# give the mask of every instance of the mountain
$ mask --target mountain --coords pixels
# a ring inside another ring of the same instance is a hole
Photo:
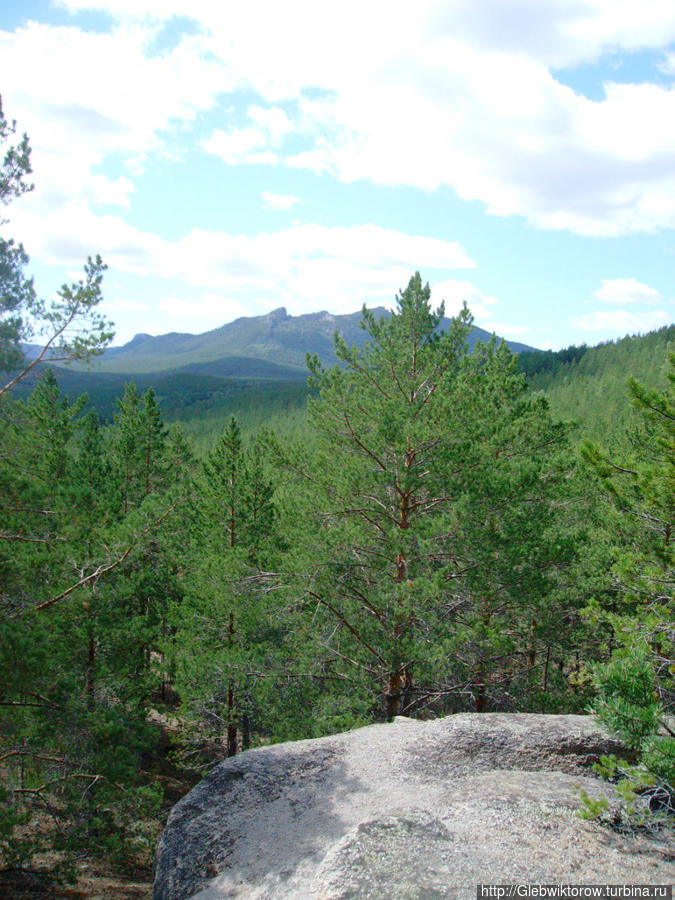
[[[291,317],[283,307],[262,316],[244,317],[203,334],[171,333],[155,337],[142,333],[123,346],[110,348],[90,365],[53,366],[60,386],[71,401],[86,392],[90,404],[104,421],[110,421],[126,382],[133,380],[141,394],[152,386],[160,403],[165,422],[180,420],[189,434],[207,448],[229,415],[235,415],[244,431],[253,431],[267,424],[283,432],[303,425],[306,394],[306,353],[317,354],[327,367],[337,362],[332,344],[336,329],[349,345],[363,346],[368,336],[360,326],[362,312],[335,316],[326,311]],[[25,396],[33,389],[36,379],[49,364],[47,359],[17,389],[16,396]],[[490,335],[482,329],[474,328],[467,342],[471,348],[478,340],[489,341]],[[513,352],[526,353],[533,348],[507,341]],[[35,358],[40,347],[24,346],[25,355]],[[388,316],[389,312],[382,307],[372,310],[377,317]],[[440,328],[448,329],[451,320],[444,319]]]
[[[326,366],[334,364],[333,336],[336,329],[349,345],[363,346],[368,336],[360,326],[361,312],[344,315],[333,315],[325,311],[291,317],[283,307],[261,316],[240,318],[211,331],[196,335],[176,332],[154,337],[139,333],[125,346],[110,348],[95,364],[96,370],[102,372],[132,374],[167,371],[209,374],[219,377],[284,378],[304,377],[306,352],[316,353]],[[489,340],[490,334],[475,326],[468,342],[471,347],[478,340]],[[506,341],[516,354],[534,349],[523,344]],[[390,315],[386,309],[379,307],[373,311],[377,318]],[[451,320],[444,319],[440,328],[448,329]]]
[[[253,431],[265,425],[281,431],[303,427],[306,390],[305,352],[316,352],[328,365],[335,361],[331,339],[336,326],[348,343],[363,344],[367,335],[359,326],[360,314],[336,317],[324,312],[291,318],[282,308],[265,316],[244,318],[202,335],[172,334],[155,337],[140,334],[123,347],[111,348],[92,369],[54,366],[60,386],[72,401],[85,392],[103,420],[110,420],[127,381],[134,380],[141,393],[153,386],[167,422],[180,420],[190,434],[208,448],[229,415],[235,414],[243,430]],[[675,345],[675,324],[647,334],[630,336],[593,347],[575,346],[556,351],[540,351],[509,341],[512,350],[519,353],[519,366],[533,389],[546,392],[554,417],[577,421],[577,438],[588,437],[614,447],[624,442],[637,422],[627,394],[627,377],[632,374],[648,386],[661,390],[666,386],[666,355]],[[13,391],[18,396],[26,396],[34,386],[36,378],[47,366],[41,365]],[[485,331],[475,327],[468,343],[490,338]],[[28,356],[36,354],[35,348],[25,347]],[[386,315],[385,309],[376,309],[377,315]]]

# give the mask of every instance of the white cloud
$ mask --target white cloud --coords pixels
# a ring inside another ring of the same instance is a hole
[[[465,302],[480,327],[488,327],[484,323],[492,318],[492,307],[498,303],[497,299],[486,295],[470,282],[453,279],[431,282],[432,294],[432,306],[437,306],[440,301],[444,300],[446,316],[455,316],[461,309]]]
[[[28,253],[51,265],[80,266],[87,256],[100,253],[111,268],[141,276],[149,274],[160,259],[166,244],[159,236],[139,229],[129,224],[119,215],[96,215],[83,203],[64,203],[47,217],[24,202],[13,209],[11,231],[24,240]]]
[[[442,61],[431,51],[428,58],[402,66],[398,73],[387,72],[387,80],[343,89],[337,97],[303,108],[308,116],[316,114],[316,145],[289,156],[288,165],[332,173],[344,181],[367,179],[390,186],[408,184],[428,191],[449,185],[465,200],[482,200],[490,213],[503,216],[522,215],[540,228],[568,229],[586,235],[615,235],[675,226],[675,90],[653,85],[607,85],[607,97],[598,103],[577,95],[534,62],[500,54],[487,55],[457,44],[447,47]],[[325,138],[329,121],[330,139]],[[401,128],[404,121],[415,125]]]
[[[270,140],[277,144],[294,128],[285,111],[280,107],[275,107],[265,108],[257,106],[251,106],[248,110],[248,116],[258,127],[262,131],[269,135]]]
[[[573,319],[572,323],[575,327],[589,331],[623,334],[634,333],[645,333],[669,324],[674,320],[665,310],[647,310],[637,313],[621,309],[611,309],[609,310],[597,310],[589,314]]]
[[[247,124],[217,127],[202,145],[229,163],[281,163],[333,175],[347,182],[365,179],[386,185],[410,185],[429,191],[448,185],[463,199],[480,201],[496,216],[523,216],[537,227],[608,236],[675,227],[675,86],[606,83],[604,99],[591,101],[554,79],[555,68],[597,62],[604,52],[617,55],[641,49],[664,50],[675,38],[675,5],[658,0],[443,0],[420,0],[414,9],[400,0],[346,1],[331,13],[310,0],[219,5],[206,0],[86,0],[60,0],[67,10],[102,9],[118,23],[110,35],[30,24],[13,35],[0,34],[0,73],[7,108],[21,109],[22,122],[38,146],[51,147],[61,173],[73,176],[68,160],[73,149],[85,179],[108,154],[121,153],[133,174],[151,153],[181,153],[171,139],[177,124],[191,124],[201,112],[217,109],[222,94],[241,90],[260,99],[249,107]],[[194,19],[201,27],[168,51],[150,52],[161,25],[177,15]],[[87,193],[76,173],[72,181],[55,177],[54,183]],[[49,60],[49,78],[34,61]],[[672,53],[663,70],[672,74]]]
[[[150,308],[147,303],[136,300],[130,300],[125,298],[115,297],[113,299],[104,301],[104,305],[107,315],[114,315],[116,311],[135,312],[146,311]]]
[[[194,333],[214,327],[242,316],[248,316],[253,314],[251,307],[223,294],[215,293],[206,293],[195,299],[188,299],[171,296],[165,296],[159,300],[158,306],[173,319],[189,323],[190,332]]]
[[[593,293],[593,297],[600,302],[615,305],[636,303],[641,304],[653,305],[661,303],[663,299],[662,295],[659,291],[644,284],[633,278],[626,279],[602,279],[602,286]]]
[[[184,0],[58,0],[58,5],[73,11],[99,9],[120,21],[169,20],[175,16],[188,16],[221,35],[228,30],[238,35],[246,26],[251,33],[245,49],[251,53],[260,42],[265,56],[273,55],[275,64],[286,54],[297,60],[297,50],[305,50],[300,59],[317,65],[322,56],[343,54],[346,40],[355,30],[361,33],[360,47],[368,48],[375,25],[379,24],[382,43],[407,36],[409,44],[431,33],[441,38],[455,36],[482,49],[531,55],[547,65],[561,67],[594,60],[604,51],[620,48],[661,47],[675,35],[675,11],[663,0],[551,0],[542,5],[541,0],[419,0],[417,17],[412,16],[409,4],[398,1],[373,0],[369,5],[355,0],[345,0],[332,17],[308,0],[290,0],[281,7],[264,0],[252,0],[244,6],[214,5],[211,0],[192,0],[187,8]],[[306,41],[311,32],[314,41]]]
[[[485,50],[526,55],[546,65],[558,68],[574,66],[582,62],[595,62],[601,54],[621,47],[629,50],[647,47],[659,47],[671,40],[675,29],[675,13],[669,4],[659,0],[550,0],[544,3],[539,0],[454,0],[454,2],[434,4],[433,24],[436,33],[453,36]]]
[[[661,292],[633,278],[618,278],[616,279],[602,279],[601,286],[592,293],[592,299],[602,304],[614,306],[614,309],[598,309],[573,319],[572,324],[577,327],[589,331],[623,334],[632,333],[644,333],[661,327],[672,322],[672,316],[663,308],[653,308],[663,303],[663,296]],[[644,307],[638,311],[616,308],[629,305]]]
[[[130,195],[134,193],[135,187],[132,181],[124,176],[120,176],[113,180],[101,174],[94,174],[84,184],[83,194],[87,200],[96,204],[104,204],[120,206],[126,209],[130,207]]]
[[[203,38],[198,35],[186,36],[172,51],[152,56],[149,50],[157,30],[137,25],[121,26],[109,33],[83,31],[73,27],[55,27],[31,22],[14,33],[0,32],[0,71],[7,86],[2,92],[8,106],[12,97],[22,105],[22,124],[32,136],[51,134],[53,144],[64,147],[66,137],[71,147],[79,149],[81,144],[99,152],[114,150],[143,154],[160,147],[158,132],[168,127],[173,119],[192,120],[198,112],[212,107],[219,92],[235,88],[235,81],[227,73],[222,63],[210,56]],[[35,64],[39,60],[48,60],[49,70]]]
[[[229,165],[235,165],[239,163],[260,164],[275,164],[279,158],[277,151],[281,146],[285,136],[293,130],[293,125],[283,109],[278,107],[264,108],[253,106],[248,109],[248,117],[254,123],[250,126],[230,129],[226,132],[217,128],[211,136],[202,143],[203,148],[208,152],[220,157]]]
[[[267,139],[265,134],[255,128],[244,128],[226,132],[216,128],[212,135],[201,144],[207,152],[216,155],[229,165],[236,165],[240,163],[274,165],[279,161],[278,154],[266,149]]]
[[[18,205],[11,226],[16,234],[31,234],[28,250],[48,264],[80,265],[85,256],[98,251],[113,270],[148,277],[156,276],[226,296],[243,303],[285,304],[291,312],[306,312],[323,305],[335,312],[351,312],[363,302],[393,302],[393,285],[405,285],[416,268],[442,273],[475,267],[475,263],[457,242],[406,233],[369,224],[346,227],[296,225],[274,232],[249,236],[194,228],[173,242],[129,225],[118,215],[95,216],[85,205],[68,204],[46,219]]]
[[[299,202],[301,198],[293,195],[275,193],[273,192],[262,192],[262,196],[265,203],[265,208],[273,210],[287,210]]]
[[[112,155],[136,175],[149,154],[175,154],[175,146],[169,143],[168,134],[179,123],[192,122],[199,112],[211,108],[221,91],[232,89],[236,84],[221,62],[209,55],[200,35],[185,37],[172,51],[152,56],[149,49],[156,30],[143,25],[121,25],[110,33],[88,32],[72,27],[55,27],[32,22],[12,33],[0,31],[0,81],[3,85],[3,101],[6,112],[31,136],[36,192],[22,201],[44,214],[68,201],[81,200],[90,203],[111,203],[127,208],[134,185],[126,175],[111,177],[95,172]]]

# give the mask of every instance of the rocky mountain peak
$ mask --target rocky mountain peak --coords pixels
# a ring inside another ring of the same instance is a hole
[[[273,310],[264,316],[265,319],[275,324],[284,321],[289,318],[286,307],[280,307]]]

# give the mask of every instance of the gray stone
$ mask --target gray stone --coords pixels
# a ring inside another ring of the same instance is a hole
[[[669,883],[675,880],[675,849],[665,836],[651,838],[619,835],[577,818],[580,786],[593,796],[612,795],[607,785],[595,778],[589,768],[601,755],[622,750],[590,717],[523,714],[462,714],[423,723],[399,717],[390,725],[376,725],[335,736],[256,749],[221,763],[173,809],[157,850],[154,900],[223,900],[230,897],[263,900],[345,900],[349,898],[419,900],[476,896],[477,883]]]

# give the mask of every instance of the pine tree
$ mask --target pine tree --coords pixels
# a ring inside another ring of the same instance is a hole
[[[612,575],[618,599],[613,610],[597,611],[611,623],[617,646],[608,664],[596,668],[595,675],[598,694],[596,710],[605,723],[641,753],[643,767],[669,795],[671,807],[675,807],[675,734],[668,718],[675,710],[675,546],[673,538],[675,523],[675,353],[669,354],[668,388],[663,392],[647,388],[631,377],[629,384],[631,402],[642,418],[642,427],[632,434],[633,453],[619,460],[588,441],[583,448],[583,456],[618,511],[618,526],[611,535],[614,561]]]
[[[277,532],[272,484],[265,470],[262,448],[258,445],[244,451],[237,422],[232,416],[214,450],[203,460],[201,476],[196,480],[191,544],[187,550],[190,563],[185,582],[186,600],[176,612],[177,687],[189,716],[196,719],[196,735],[185,735],[186,757],[198,763],[206,732],[220,741],[223,736],[228,757],[238,752],[240,738],[244,747],[248,746],[256,715],[260,718],[255,688],[256,677],[246,673],[267,668],[262,661],[273,642],[269,637],[276,627],[270,612],[270,597],[264,590],[269,576],[268,565],[278,557],[280,544]]]
[[[102,351],[112,338],[111,324],[97,310],[101,297],[102,277],[106,267],[98,255],[94,260],[90,256],[84,267],[85,276],[80,282],[62,286],[53,300],[47,302],[36,297],[32,278],[24,276],[24,268],[29,260],[22,244],[2,238],[0,242],[0,371],[8,372],[14,370],[14,374],[4,386],[0,386],[1,399],[43,359],[55,361],[85,360]],[[0,168],[0,205],[7,206],[11,201],[34,189],[26,179],[32,172],[30,159],[31,149],[28,137],[25,133],[18,143],[7,147]],[[16,123],[5,118],[0,97],[0,146],[12,140],[16,132]],[[30,361],[25,359],[21,343],[37,336],[42,345]],[[0,225],[8,220],[0,219]]]
[[[162,422],[161,415],[155,396],[154,390],[151,386],[143,396],[140,412],[140,439],[141,471],[140,476],[142,497],[148,497],[156,487],[160,486],[166,481],[166,473],[162,462],[166,444],[166,431]]]
[[[4,403],[0,425],[5,453],[0,460],[4,528],[0,545],[0,598],[4,612],[0,622],[1,720],[6,787],[0,806],[0,848],[5,864],[28,866],[39,848],[39,835],[26,841],[13,832],[13,825],[49,810],[67,850],[85,849],[121,859],[134,841],[137,847],[149,839],[134,822],[156,808],[160,793],[143,772],[140,763],[158,737],[147,719],[149,705],[164,679],[156,653],[165,628],[167,604],[181,600],[177,572],[167,558],[164,522],[180,500],[185,452],[178,433],[171,438],[171,486],[165,447],[135,456],[133,508],[125,513],[123,499],[112,479],[107,445],[146,447],[140,414],[136,424],[140,435],[121,438],[115,425],[110,436],[102,434],[94,414],[81,417],[85,397],[70,405],[61,394],[52,374],[48,372],[25,402]],[[150,495],[141,499],[147,477],[153,487]],[[149,421],[158,422],[151,401]]]
[[[551,478],[555,465],[546,472],[549,450],[564,443],[564,430],[551,424],[544,401],[530,397],[506,347],[480,347],[470,358],[465,347],[472,320],[465,308],[444,335],[437,332],[444,310],[430,308],[430,291],[417,273],[397,299],[397,310],[379,321],[365,309],[363,323],[370,339],[363,350],[349,348],[336,336],[336,352],[343,365],[325,372],[316,358],[309,361],[317,398],[309,402],[310,419],[318,437],[318,453],[304,463],[304,477],[297,483],[307,485],[306,517],[304,597],[324,660],[324,675],[353,685],[350,695],[366,717],[377,713],[379,693],[385,718],[429,707],[458,690],[473,692],[477,708],[484,708],[487,673],[479,655],[462,663],[458,647],[479,623],[495,657],[516,614],[494,615],[494,611],[513,605],[528,580],[539,587],[551,579],[554,539],[528,564],[517,547],[533,508],[544,519],[553,517],[553,492],[544,482],[562,483],[562,472]],[[542,529],[536,525],[529,530],[531,547],[543,541]],[[327,699],[337,710],[343,701],[336,696]],[[510,575],[515,560],[521,575]],[[529,490],[522,502],[517,492]],[[537,619],[534,604],[529,618]]]
[[[142,448],[141,444],[139,399],[135,382],[126,383],[123,396],[117,402],[118,411],[113,415],[116,427],[113,452],[113,466],[115,478],[120,491],[122,508],[124,515],[137,504],[140,494]]]

